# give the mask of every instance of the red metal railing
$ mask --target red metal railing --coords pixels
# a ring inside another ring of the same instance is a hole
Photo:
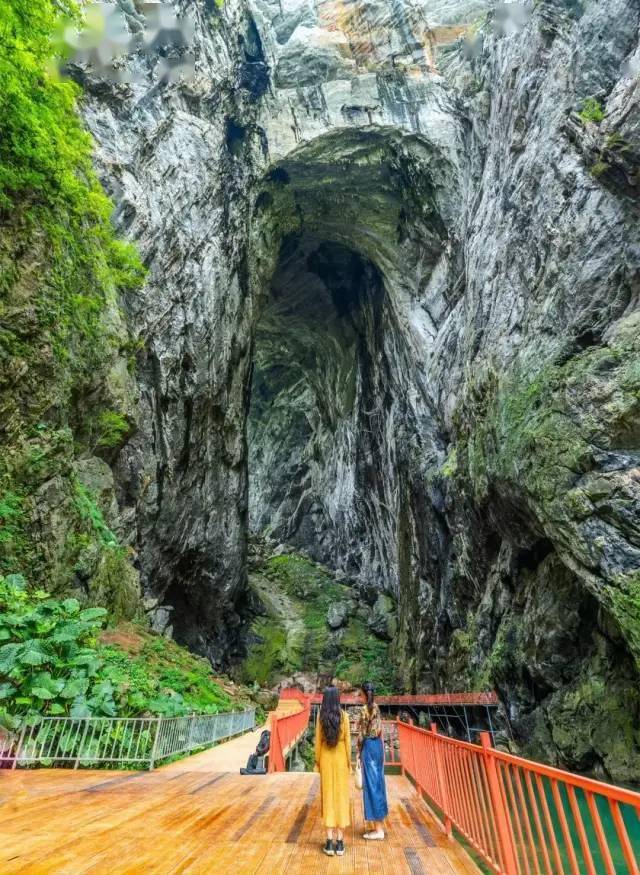
[[[496,706],[499,702],[496,692],[477,692],[475,693],[459,693],[412,695],[384,696],[376,696],[376,702],[381,706],[439,705]],[[355,705],[362,704],[363,698],[354,694],[343,695],[339,698],[342,705]],[[322,693],[316,693],[311,696],[311,702],[314,706],[322,703]]]
[[[280,690],[279,695],[279,700],[296,700],[304,705],[309,700],[310,696],[306,694],[301,690],[295,687],[288,687]]]
[[[290,751],[302,737],[308,728],[310,716],[310,704],[309,697],[297,690],[290,692],[284,689],[280,695],[281,700],[297,699],[301,703],[302,709],[297,712],[279,716],[273,711],[270,717],[271,733],[268,772],[286,771],[286,757]]]
[[[481,733],[481,746],[440,736],[434,723],[429,731],[408,724],[397,723],[402,768],[442,813],[445,829],[449,834],[453,824],[495,872],[507,875],[594,875],[626,872],[639,875],[640,829],[635,829],[640,812],[640,794],[517,757],[492,748],[489,733]],[[636,834],[632,841],[629,834],[629,823]]]

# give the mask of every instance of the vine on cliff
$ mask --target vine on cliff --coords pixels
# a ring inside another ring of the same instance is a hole
[[[94,450],[85,433],[88,398],[95,416],[106,410],[107,439],[101,436],[98,447],[115,446],[130,428],[124,411],[116,408],[126,402],[121,391],[109,387],[110,372],[129,338],[119,308],[119,297],[141,285],[145,272],[134,247],[117,239],[110,221],[113,206],[101,187],[92,166],[92,142],[76,113],[79,87],[58,75],[53,59],[58,49],[57,34],[65,27],[80,23],[79,8],[73,0],[11,0],[4,4],[0,29],[0,229],[0,440],[3,445],[0,464],[0,518],[4,534],[0,541],[0,569],[21,572],[47,586],[67,579],[78,557],[70,554],[62,560],[67,570],[54,570],[51,546],[33,524],[36,512],[47,508],[41,493],[46,484],[55,484],[55,499],[70,530],[83,528],[74,511],[74,463],[78,456]]]

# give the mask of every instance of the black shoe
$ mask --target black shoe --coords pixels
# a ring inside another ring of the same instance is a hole
[[[344,842],[343,840],[337,840],[336,846],[335,853],[338,857],[344,855],[345,851]]]
[[[323,846],[323,851],[326,855],[331,856],[335,855],[334,854],[333,842],[329,839],[328,838],[324,847]]]

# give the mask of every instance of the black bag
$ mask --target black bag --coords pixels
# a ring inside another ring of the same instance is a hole
[[[259,741],[256,747],[256,752],[259,756],[263,756],[269,751],[270,745],[270,730],[264,730],[261,734]]]
[[[255,753],[251,754],[248,759],[246,768],[240,768],[240,774],[266,774],[265,757],[269,750],[270,744],[270,730],[264,730],[261,735],[257,745]]]

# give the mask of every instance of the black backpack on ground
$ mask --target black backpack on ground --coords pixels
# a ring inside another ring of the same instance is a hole
[[[246,767],[240,769],[240,774],[266,774],[267,770],[265,764],[265,758],[270,746],[270,730],[264,730],[261,734],[255,752],[249,756]]]

